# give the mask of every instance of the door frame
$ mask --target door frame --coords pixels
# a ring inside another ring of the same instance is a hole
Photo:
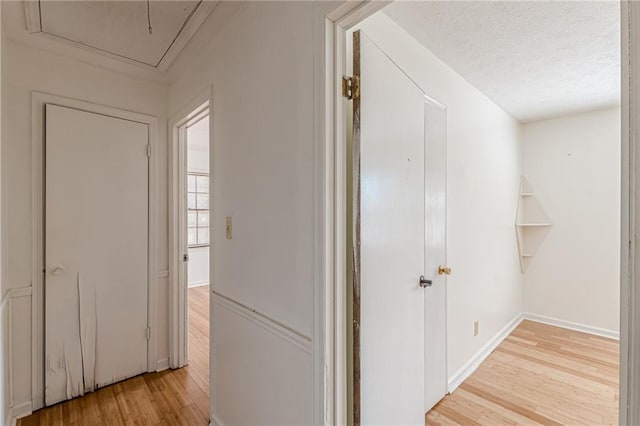
[[[316,144],[320,145],[316,163],[322,175],[316,177],[322,189],[318,214],[323,220],[321,231],[322,257],[324,271],[316,287],[320,286],[315,300],[323,330],[319,334],[314,333],[314,343],[321,335],[322,341],[321,346],[314,344],[314,352],[321,351],[314,363],[315,393],[324,392],[314,398],[314,419],[324,419],[323,424],[350,424],[351,404],[352,399],[348,385],[347,295],[345,290],[349,284],[347,277],[347,235],[350,231],[347,226],[347,187],[348,183],[347,166],[347,102],[341,92],[341,79],[347,72],[346,43],[347,31],[392,2],[367,0],[363,1],[344,2],[329,12],[317,16],[316,39],[320,41],[317,48],[318,79],[315,83],[318,87],[316,113],[319,126]]]
[[[45,217],[44,190],[45,186],[44,177],[45,158],[44,154],[45,132],[45,104],[51,104],[140,123],[148,125],[148,143],[151,148],[148,173],[148,215],[148,255],[147,276],[148,282],[147,323],[151,330],[150,337],[147,344],[147,371],[157,371],[157,325],[156,314],[157,298],[156,294],[158,242],[156,237],[157,233],[157,167],[158,155],[153,155],[157,150],[157,135],[158,119],[154,116],[37,91],[32,91],[32,130],[31,137],[32,159],[32,275],[32,411],[44,407],[44,353],[45,349],[44,334],[44,242],[45,234],[44,223]]]
[[[622,148],[621,175],[621,269],[620,308],[620,387],[619,424],[640,424],[640,357],[640,330],[638,325],[640,320],[640,275],[635,272],[640,262],[640,250],[636,250],[637,242],[636,232],[640,227],[640,215],[635,213],[640,210],[640,173],[636,172],[640,161],[640,151],[637,146],[637,136],[640,129],[640,118],[637,114],[640,110],[640,43],[633,40],[638,40],[637,22],[640,17],[640,4],[630,0],[621,0],[621,33],[622,37],[621,50],[622,61],[621,90],[622,103],[621,124]]]
[[[186,125],[201,115],[208,109],[209,123],[209,140],[210,158],[212,158],[213,142],[213,102],[212,85],[203,90],[169,120],[169,213],[168,217],[169,223],[169,367],[174,369],[184,367],[188,362],[188,343],[187,300],[183,288],[188,285],[185,281],[187,264],[182,260],[183,251],[186,235],[183,231],[186,219],[182,210],[185,201],[180,197],[184,195],[184,178],[186,174]],[[212,245],[210,245],[209,276],[211,280],[213,267]],[[209,186],[210,201],[213,194],[213,185]],[[211,208],[210,213],[210,222],[214,214]],[[210,162],[210,181],[212,175]]]
[[[321,18],[324,23],[321,56],[318,72],[324,76],[323,92],[317,116],[324,124],[323,159],[325,167],[324,218],[325,276],[328,280],[325,284],[324,329],[326,413],[325,424],[348,424],[350,398],[347,386],[347,344],[346,293],[337,290],[346,288],[346,248],[347,224],[346,193],[347,178],[346,169],[347,106],[340,89],[342,76],[347,73],[346,54],[346,35],[348,30],[390,3],[386,1],[363,0],[343,3]],[[622,94],[622,162],[620,319],[621,323],[620,342],[620,371],[619,418],[620,424],[640,424],[640,338],[640,299],[640,274],[636,274],[636,265],[640,265],[640,250],[636,251],[636,240],[632,237],[640,227],[640,214],[635,214],[640,207],[640,173],[636,172],[640,159],[635,136],[640,130],[640,44],[631,36],[638,32],[634,20],[640,19],[640,4],[629,0],[621,0],[622,66],[621,90]]]

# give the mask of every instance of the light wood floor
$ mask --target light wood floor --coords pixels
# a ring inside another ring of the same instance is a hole
[[[46,408],[18,421],[17,426],[43,425],[209,425],[209,333],[208,286],[189,289],[189,365],[185,368],[141,375],[123,382],[112,385],[78,398]]]
[[[426,415],[426,425],[506,425],[510,424],[585,425],[618,424],[619,346],[617,341],[528,321],[524,321],[455,392],[447,396]],[[208,286],[189,289],[189,341],[190,365],[182,369],[147,374],[101,389],[94,393],[41,410],[28,417],[18,421],[18,426],[43,425],[207,425],[209,408],[208,327]]]
[[[537,425],[597,425],[618,423],[619,376],[619,345],[617,341],[524,320],[458,389],[446,397],[426,415],[426,425],[501,425],[516,424]]]

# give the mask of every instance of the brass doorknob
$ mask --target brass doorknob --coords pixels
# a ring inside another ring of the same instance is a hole
[[[452,268],[441,265],[440,265],[438,269],[438,274],[441,275],[450,275],[451,273],[451,269]]]

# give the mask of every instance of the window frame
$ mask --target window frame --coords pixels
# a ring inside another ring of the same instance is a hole
[[[186,197],[186,214],[187,218],[186,223],[187,227],[187,249],[196,248],[208,248],[211,244],[211,215],[210,182],[210,173],[187,171],[186,189],[185,193]],[[208,243],[203,243],[189,244],[189,239],[188,235],[190,229],[196,229],[196,240],[198,240],[199,233],[199,229],[207,228],[209,231]],[[208,181],[208,187],[209,189],[206,193],[197,191],[197,177],[206,177]],[[197,194],[206,194],[209,199],[207,209],[201,209],[197,208]],[[201,212],[206,212],[209,216],[209,224],[206,226],[199,225],[198,217]],[[190,194],[196,194],[196,209],[190,209],[189,206],[188,198]],[[196,186],[195,191],[189,191],[188,181],[190,176],[196,177]],[[188,215],[192,212],[196,213],[196,226],[189,226]]]

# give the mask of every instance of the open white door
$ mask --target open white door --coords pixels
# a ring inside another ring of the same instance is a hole
[[[148,228],[149,160],[147,154],[149,125],[85,111],[48,104],[46,108],[45,249],[45,404],[49,405],[84,394],[97,388],[147,371]]]
[[[427,100],[424,105],[425,119],[425,213],[426,220],[425,253],[425,275],[432,281],[432,285],[426,289],[426,308],[425,315],[426,339],[425,343],[426,369],[425,384],[426,390],[424,412],[428,411],[446,395],[448,386],[446,352],[446,277],[450,272],[446,260],[446,109],[442,106]]]
[[[446,392],[445,290],[444,279],[438,272],[439,265],[444,264],[446,207],[445,198],[445,111],[429,99],[421,89],[378,47],[362,31],[353,33],[354,75],[359,77],[360,97],[354,100],[354,211],[355,215],[354,256],[354,423],[366,425],[424,425],[425,414]]]

